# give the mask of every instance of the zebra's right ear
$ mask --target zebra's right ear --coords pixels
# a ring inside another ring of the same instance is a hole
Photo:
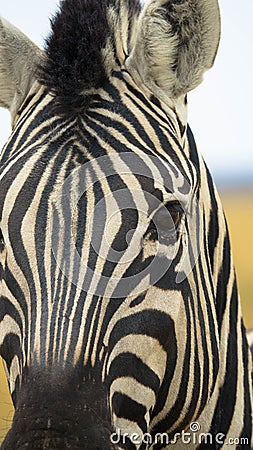
[[[126,64],[130,71],[137,71],[145,84],[153,90],[160,89],[167,97],[177,98],[191,90],[201,83],[204,72],[212,66],[217,52],[220,38],[220,14],[217,0],[148,0],[139,17],[136,32],[132,42],[132,50]]]
[[[13,121],[17,112],[29,91],[36,78],[35,73],[37,69],[37,65],[42,57],[43,52],[20,31],[6,20],[0,17],[0,106],[6,108],[10,111]]]

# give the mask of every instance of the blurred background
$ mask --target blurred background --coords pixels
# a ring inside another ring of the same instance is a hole
[[[190,94],[188,99],[189,107],[189,122],[193,130],[196,141],[209,167],[218,187],[223,203],[229,227],[235,264],[242,303],[244,320],[247,327],[253,327],[253,169],[253,143],[251,135],[252,119],[253,91],[251,87],[253,76],[253,55],[252,51],[253,33],[252,21],[253,17],[253,0],[242,0],[239,5],[238,0],[220,0],[222,19],[222,35],[220,47],[214,68],[206,74],[203,84]],[[43,46],[44,39],[48,33],[50,25],[49,19],[55,11],[59,1],[55,0],[24,0],[20,2],[16,0],[0,1],[0,14],[18,27],[38,45]],[[12,409],[2,365],[0,360],[0,443],[11,423],[12,415]],[[0,109],[0,150],[6,141],[10,133],[10,122],[8,112]]]

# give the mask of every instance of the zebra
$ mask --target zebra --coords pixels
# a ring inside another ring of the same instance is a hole
[[[213,66],[220,39],[220,15],[217,0],[148,0],[143,6],[136,0],[62,0],[52,22],[52,30],[42,51],[17,29],[3,18],[0,22],[0,104],[11,112],[12,133],[1,154],[0,173],[0,296],[0,348],[15,409],[13,424],[1,446],[1,450],[82,450],[134,449],[205,448],[250,448],[252,444],[252,363],[241,312],[227,226],[218,193],[187,122],[187,93],[201,84],[204,72]]]

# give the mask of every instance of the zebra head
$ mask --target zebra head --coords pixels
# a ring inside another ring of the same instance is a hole
[[[137,0],[63,0],[52,24],[52,31],[43,52],[4,19],[0,22],[0,103],[11,112],[13,132],[1,155],[0,177],[1,283],[0,312],[0,353],[4,360],[11,393],[16,410],[12,427],[1,449],[63,449],[168,448],[162,442],[164,432],[169,440],[198,420],[203,431],[244,434],[251,437],[250,368],[245,333],[242,326],[228,236],[219,198],[187,124],[187,93],[201,82],[204,71],[212,66],[219,42],[220,28],[219,9],[216,0],[149,0],[142,9]],[[230,409],[224,418],[224,404]]]

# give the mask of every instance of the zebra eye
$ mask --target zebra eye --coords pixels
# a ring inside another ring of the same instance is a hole
[[[161,208],[161,210],[157,211],[157,212],[154,218],[154,221],[159,230],[169,233],[177,229],[180,223],[184,211],[180,203],[178,202],[169,202],[166,206],[165,208]]]

